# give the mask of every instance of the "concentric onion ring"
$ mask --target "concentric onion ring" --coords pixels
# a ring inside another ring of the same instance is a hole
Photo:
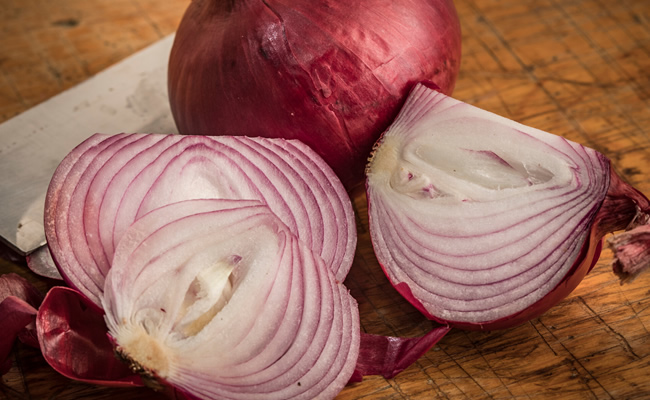
[[[107,276],[103,302],[109,333],[114,338],[119,353],[143,371],[199,398],[225,398],[270,399],[334,397],[348,381],[354,369],[359,349],[359,318],[356,303],[318,256],[300,241],[264,204],[255,201],[211,200],[182,201],[158,208],[145,215],[129,227],[115,250],[112,267]]]
[[[122,235],[133,222],[152,209],[177,201],[198,198],[254,199],[262,201],[309,247],[318,253],[340,281],[344,279],[352,263],[356,241],[356,228],[351,203],[343,187],[329,167],[311,149],[299,142],[276,139],[128,134],[112,136],[97,134],[80,145],[65,158],[55,173],[46,200],[46,237],[54,259],[67,281],[97,304],[101,295],[105,275],[109,269],[114,250]]]

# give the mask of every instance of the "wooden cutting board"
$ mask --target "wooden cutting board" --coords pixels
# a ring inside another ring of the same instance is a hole
[[[595,148],[609,157],[622,177],[650,196],[650,2],[643,0],[455,0],[463,28],[463,57],[461,71],[454,96],[464,101]],[[606,250],[594,270],[567,299],[538,319],[509,330],[490,332],[452,331],[422,359],[394,379],[370,377],[341,391],[338,399],[650,399],[650,273],[622,287],[610,271],[611,253]],[[0,3],[0,123],[82,81],[132,53],[174,31],[189,0],[150,0],[5,0]],[[352,271],[346,283],[360,306],[362,328],[369,333],[404,336],[423,335],[432,325],[399,296],[381,273],[371,249],[363,196],[354,198],[359,218],[359,247]],[[147,388],[127,389],[102,388],[71,381],[51,370],[36,350],[16,344],[11,371],[1,379],[0,399],[67,399],[90,398],[153,399],[161,397]],[[34,276],[18,264],[0,260],[0,273],[19,272],[45,291],[53,283]]]

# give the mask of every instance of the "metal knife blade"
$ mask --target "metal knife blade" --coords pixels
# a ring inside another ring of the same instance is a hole
[[[113,134],[122,132],[161,133],[177,133],[170,109],[167,94],[167,65],[173,39],[170,35],[101,72],[84,82],[36,106],[0,125],[0,237],[12,248],[24,256],[45,243],[43,212],[45,195],[51,176],[61,160],[77,145],[92,134],[99,132]]]

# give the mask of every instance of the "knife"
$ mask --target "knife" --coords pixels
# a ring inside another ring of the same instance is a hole
[[[5,244],[21,255],[26,255],[45,243],[43,215],[45,196],[50,179],[59,163],[74,147],[96,132],[113,134],[122,132],[161,133],[177,133],[170,109],[167,92],[167,65],[174,35],[170,35],[99,73],[80,84],[22,113],[0,125],[0,236]]]

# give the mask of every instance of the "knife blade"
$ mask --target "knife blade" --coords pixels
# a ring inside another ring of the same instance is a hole
[[[78,85],[65,91],[1,124],[0,131],[0,236],[7,245],[21,255],[26,255],[45,243],[43,215],[45,196],[51,176],[61,160],[77,145],[92,134],[99,132],[113,134],[122,132],[163,133],[177,133],[170,109],[167,94],[167,64],[174,36],[170,35],[99,73]]]

